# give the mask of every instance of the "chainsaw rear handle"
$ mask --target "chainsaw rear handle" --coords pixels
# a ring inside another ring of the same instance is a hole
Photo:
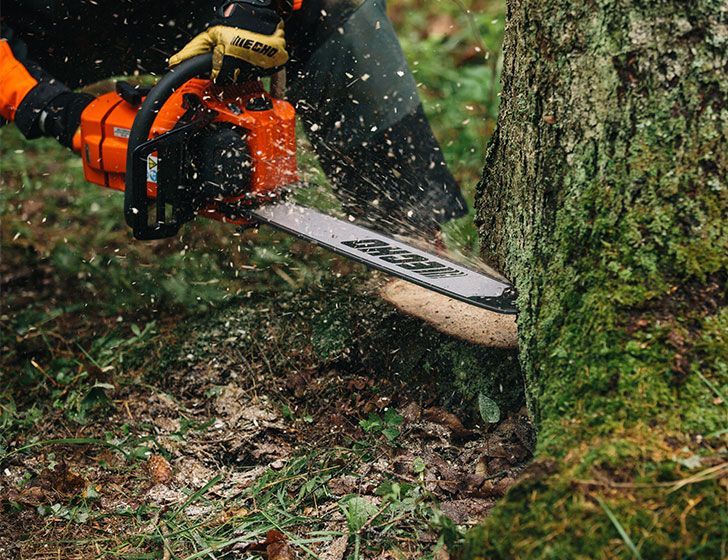
[[[124,210],[126,222],[136,233],[148,229],[147,196],[147,156],[154,150],[148,139],[158,112],[177,89],[193,78],[209,76],[212,68],[212,53],[195,56],[186,60],[170,70],[150,91],[143,102],[135,118],[128,138]],[[171,231],[158,231],[160,236],[174,235],[180,226],[172,223],[168,225]]]

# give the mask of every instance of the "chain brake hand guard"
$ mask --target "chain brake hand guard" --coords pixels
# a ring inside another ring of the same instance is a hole
[[[125,220],[132,229],[134,237],[141,240],[160,239],[176,235],[182,225],[192,219],[195,214],[193,195],[182,174],[183,164],[186,160],[186,145],[193,136],[215,119],[217,113],[205,107],[199,97],[187,94],[183,98],[186,112],[174,128],[152,139],[148,138],[158,112],[176,89],[191,79],[209,73],[211,66],[211,55],[200,55],[184,62],[167,74],[149,93],[136,116],[130,133],[127,154],[127,171],[125,181]],[[156,151],[159,163],[156,196],[150,196],[147,177],[148,157]],[[154,220],[150,221],[150,209],[153,204],[155,208]]]

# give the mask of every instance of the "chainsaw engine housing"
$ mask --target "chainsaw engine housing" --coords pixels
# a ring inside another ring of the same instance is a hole
[[[288,102],[270,97],[259,81],[240,86],[217,88],[210,80],[194,78],[188,81],[174,91],[158,110],[149,134],[145,156],[146,177],[140,179],[146,185],[146,206],[157,205],[149,220],[143,220],[133,229],[136,237],[149,239],[174,235],[182,224],[198,215],[246,226],[245,208],[271,200],[297,181],[295,126],[295,111]],[[128,147],[132,126],[143,103],[140,92],[123,83],[114,93],[102,94],[88,106],[82,116],[80,140],[77,150],[81,152],[86,180],[121,192],[128,186]],[[148,208],[133,209],[146,215]]]

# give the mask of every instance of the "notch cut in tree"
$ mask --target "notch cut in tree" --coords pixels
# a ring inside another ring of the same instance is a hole
[[[502,100],[497,129],[489,145],[483,177],[477,195],[477,217],[486,260],[507,273],[520,290],[519,341],[530,406],[540,430],[535,462],[482,525],[471,532],[461,556],[467,558],[725,558],[725,509],[727,464],[725,454],[728,313],[726,308],[728,134],[728,6],[723,1],[610,1],[576,3],[564,0],[509,0],[505,37]]]

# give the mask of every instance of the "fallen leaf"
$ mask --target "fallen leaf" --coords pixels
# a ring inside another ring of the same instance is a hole
[[[476,474],[480,474],[482,473],[488,476],[493,476],[508,469],[512,464],[508,457],[501,456],[494,453],[487,453],[479,459],[479,464],[476,468]]]
[[[10,501],[32,506],[37,506],[43,504],[46,500],[46,498],[42,488],[35,486],[31,486],[18,491],[13,489],[8,492],[7,499]]]
[[[247,552],[253,551],[260,552],[265,551],[268,555],[268,560],[287,560],[295,557],[288,546],[287,538],[284,534],[277,530],[273,529],[268,531],[264,542],[251,543],[247,544],[243,550]],[[285,547],[288,547],[288,556],[280,554],[285,554]],[[277,556],[270,555],[275,553]]]
[[[349,475],[344,475],[344,476],[333,478],[327,483],[329,489],[334,495],[341,496],[353,493],[357,488],[358,484],[358,480],[356,477]]]
[[[297,373],[290,376],[287,380],[288,386],[293,390],[295,398],[300,398],[304,396],[309,389],[311,384],[311,376],[306,372],[301,373]]]
[[[333,427],[341,427],[346,425],[346,419],[344,415],[340,413],[334,413],[329,416],[329,424]]]
[[[411,423],[416,421],[421,417],[422,411],[419,405],[415,402],[411,402],[401,410],[401,414],[405,421]]]
[[[241,472],[235,472],[230,474],[229,481],[229,487],[223,495],[226,497],[231,497],[241,492],[252,485],[255,481],[267,471],[268,467],[267,465],[259,465],[251,469]]]
[[[357,391],[362,391],[367,387],[373,385],[373,380],[369,378],[365,377],[357,377],[350,380],[347,385],[347,389],[352,392]]]
[[[287,541],[287,538],[280,532],[276,530],[272,530],[267,532],[266,541],[266,551],[268,556],[268,560],[291,560],[295,559],[295,555]]]
[[[169,462],[162,455],[154,454],[149,457],[146,464],[149,475],[154,484],[167,484],[172,478],[172,468]]]
[[[201,488],[211,480],[217,473],[213,470],[208,468],[201,462],[193,458],[183,458],[178,462],[175,470],[177,471],[174,477],[177,484],[197,489]]]
[[[168,485],[158,484],[154,484],[145,495],[146,502],[151,505],[162,506],[170,506],[174,504],[178,505],[183,503],[188,496],[181,490]]]
[[[477,432],[466,428],[455,414],[449,412],[439,407],[433,407],[425,410],[424,418],[431,422],[439,424],[448,428],[454,438],[461,440],[471,439],[478,436]]]
[[[244,518],[250,514],[249,510],[245,508],[233,508],[231,509],[227,509],[223,511],[218,515],[216,519],[216,523],[221,525],[233,519],[238,518]]]
[[[482,393],[480,393],[478,399],[479,410],[481,417],[485,422],[492,423],[497,423],[500,419],[500,410],[498,404],[493,399]]]
[[[81,493],[87,487],[87,482],[80,476],[71,470],[65,462],[56,465],[53,470],[47,469],[42,472],[39,478],[39,485],[43,488],[57,493],[63,496],[68,497]]]
[[[333,541],[328,549],[318,556],[322,560],[343,560],[348,544],[348,536],[345,535],[340,537]]]
[[[289,445],[282,441],[271,440],[255,444],[254,448],[250,451],[250,455],[258,461],[270,461],[283,460],[289,457],[292,451]]]
[[[515,483],[515,479],[506,475],[504,478],[483,481],[477,488],[472,489],[468,492],[470,496],[481,498],[492,498],[496,499],[502,497],[511,486]]]
[[[442,512],[456,523],[461,524],[471,523],[485,517],[488,511],[494,504],[493,500],[478,498],[469,498],[449,501],[445,501],[440,504]]]

